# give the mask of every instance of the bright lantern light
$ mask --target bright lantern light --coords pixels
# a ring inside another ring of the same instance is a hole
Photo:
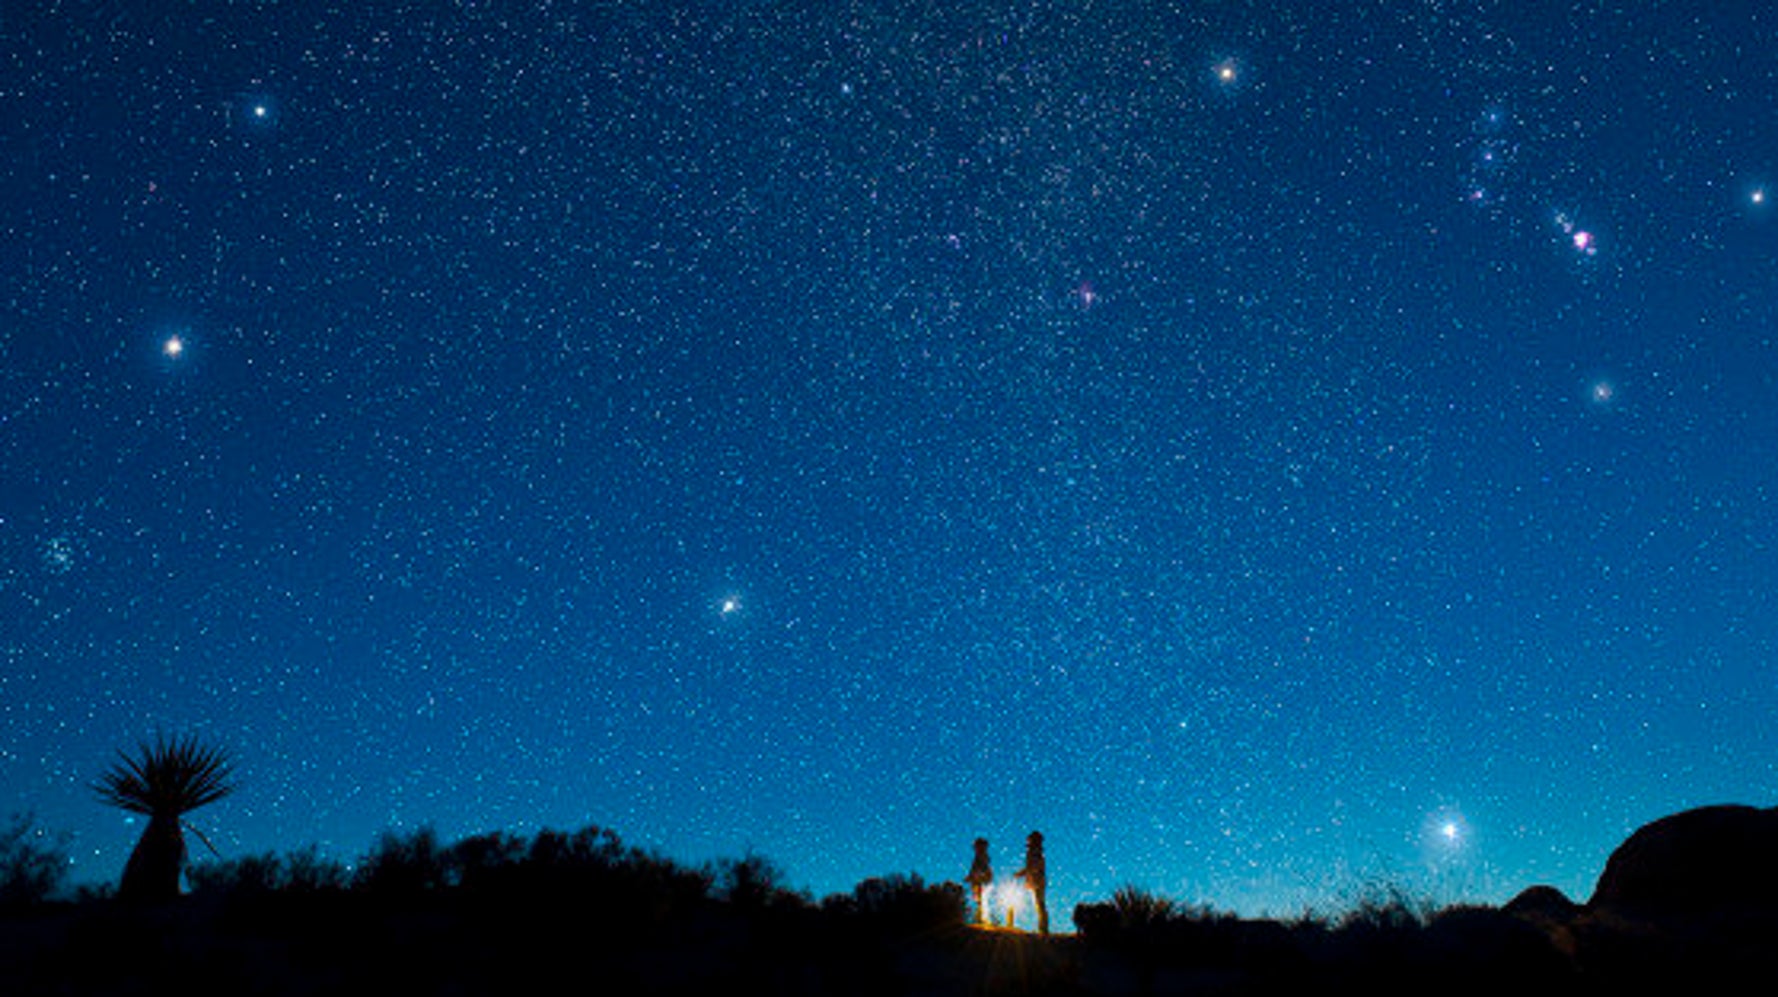
[[[1015,879],[1001,879],[990,885],[984,895],[984,905],[988,913],[987,919],[990,926],[1010,928],[1031,909],[1032,903],[1030,889],[1022,882]]]

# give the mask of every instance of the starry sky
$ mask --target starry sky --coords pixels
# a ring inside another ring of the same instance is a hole
[[[1041,828],[1058,912],[1128,884],[1238,913],[1295,913],[1388,882],[1441,899],[1499,903],[1536,882],[1585,898],[1611,848],[1643,821],[1704,802],[1772,803],[1778,783],[1778,294],[1778,65],[1768,50],[1778,19],[1764,4],[1103,1],[372,3],[7,3],[0,19],[0,806],[70,834],[76,881],[116,877],[139,829],[90,792],[115,751],[162,733],[196,733],[234,753],[239,792],[193,817],[225,856],[315,846],[349,861],[385,832],[602,827],[688,863],[760,853],[818,897],[892,871],[961,880],[979,834],[1005,874]]]

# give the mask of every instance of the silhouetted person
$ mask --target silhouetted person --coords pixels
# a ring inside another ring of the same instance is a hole
[[[984,901],[985,892],[993,877],[988,851],[988,841],[984,838],[977,838],[974,842],[974,855],[973,862],[965,881],[969,884],[979,923],[986,924],[990,923],[990,917]]]
[[[1033,830],[1027,839],[1025,866],[1015,874],[1031,891],[1037,916],[1039,934],[1048,935],[1048,918],[1046,898],[1047,879],[1043,849],[1043,835]]]

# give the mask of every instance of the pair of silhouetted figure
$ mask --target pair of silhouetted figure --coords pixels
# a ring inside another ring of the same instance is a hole
[[[1046,897],[1047,877],[1041,832],[1033,831],[1027,838],[1025,865],[1015,875],[1032,893],[1039,933],[1047,935],[1049,926]],[[974,841],[974,859],[966,880],[970,885],[979,923],[990,923],[991,917],[984,901],[986,889],[994,880],[988,853],[988,842],[984,837]],[[1007,909],[1007,926],[1012,927],[1012,910],[1010,904]]]

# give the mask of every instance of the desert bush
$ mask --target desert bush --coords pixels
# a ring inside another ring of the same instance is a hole
[[[0,909],[13,909],[40,904],[62,892],[72,863],[66,851],[66,836],[51,834],[36,826],[34,816],[28,813],[12,815],[0,829]]]
[[[641,861],[639,854],[625,847],[616,833],[596,826],[589,826],[573,832],[545,830],[533,837],[523,860],[523,866],[534,876],[544,877],[555,883],[581,888],[598,883],[609,883],[614,872],[637,866]]]
[[[1180,911],[1176,901],[1147,891],[1134,885],[1127,884],[1114,891],[1111,902],[1117,925],[1126,930],[1157,926],[1173,919]]]
[[[544,830],[529,839],[504,832],[480,833],[445,846],[430,827],[403,836],[385,832],[350,883],[355,893],[407,897],[460,892],[494,903],[507,912],[524,911],[530,922],[553,917],[564,924],[622,932],[643,930],[684,914],[710,899],[712,883],[722,875],[724,898],[743,905],[776,906],[803,902],[780,885],[783,876],[771,862],[757,856],[712,867],[689,868],[650,852],[626,847],[615,833],[592,825],[577,831]]]
[[[1437,905],[1431,899],[1413,895],[1406,888],[1394,883],[1371,883],[1362,887],[1351,907],[1334,920],[1335,931],[1410,931],[1424,928],[1437,913]]]
[[[315,846],[308,847],[283,856],[271,852],[232,859],[197,863],[188,869],[187,876],[194,894],[238,897],[280,893],[312,893],[343,890],[351,883],[351,876],[341,863],[322,857]]]
[[[187,868],[186,875],[194,895],[205,896],[219,895],[236,896],[264,894],[278,889],[282,876],[282,862],[274,852],[225,860],[214,860],[195,863]]]
[[[1084,934],[1103,940],[1122,939],[1128,941],[1139,935],[1153,935],[1164,928],[1189,922],[1212,920],[1218,917],[1209,908],[1188,906],[1130,883],[1116,889],[1108,902],[1077,905],[1075,916],[1076,927]]]
[[[756,853],[750,852],[739,859],[721,859],[714,865],[713,880],[716,898],[737,909],[748,910],[783,907],[806,907],[809,903],[807,898],[786,888],[782,870],[769,859]]]
[[[486,890],[510,887],[518,876],[528,848],[527,841],[517,836],[497,831],[465,838],[450,847],[442,858],[448,867],[447,880],[468,890]]]
[[[625,846],[614,832],[593,825],[576,831],[543,830],[529,840],[498,832],[467,838],[445,851],[446,880],[456,887],[526,906],[533,911],[553,911],[578,923],[595,922],[610,930],[640,928],[679,914],[708,899],[715,871],[685,867],[658,855]],[[759,859],[757,865],[732,873],[730,887],[744,897],[755,888],[766,898],[778,891],[776,871]],[[754,881],[769,880],[769,887]]]
[[[306,892],[316,892],[340,890],[350,885],[352,875],[342,863],[322,856],[316,846],[310,845],[285,857],[284,862],[282,887],[287,891]]]
[[[1397,883],[1372,882],[1361,885],[1346,908],[1298,935],[1324,970],[1342,975],[1349,981],[1365,981],[1365,985],[1385,980],[1394,985],[1403,985],[1428,971],[1427,927],[1436,913],[1436,905],[1428,899],[1414,895]]]
[[[926,884],[919,875],[909,873],[875,877],[862,881],[853,889],[850,904],[823,907],[874,919],[904,930],[928,930],[962,925],[966,915],[963,888],[955,883]]]
[[[404,836],[391,831],[384,832],[360,864],[353,879],[353,887],[366,893],[389,896],[417,896],[442,890],[454,883],[450,853],[440,845],[436,830],[426,825]]]

